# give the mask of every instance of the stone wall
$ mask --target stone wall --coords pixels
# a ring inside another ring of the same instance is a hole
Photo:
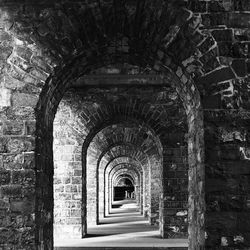
[[[79,112],[77,112],[77,108],[81,102],[79,97],[75,96],[70,98],[69,95],[62,100],[58,108],[54,122],[53,132],[54,134],[53,148],[54,168],[54,239],[57,240],[68,238],[81,238],[82,232],[82,217],[81,213],[82,199],[82,146],[84,135],[87,129],[83,127],[85,125],[80,122],[79,116]]]
[[[147,156],[143,154],[138,146],[127,145],[121,146],[112,147],[111,152],[107,152],[106,157],[103,157],[99,165],[98,184],[99,196],[99,213],[107,215],[110,211],[111,203],[111,199],[109,199],[109,192],[112,191],[112,186],[110,180],[111,173],[116,169],[118,171],[120,167],[123,167],[125,172],[125,169],[132,164],[136,169],[138,171],[142,174],[141,179],[141,190],[144,190],[144,193],[140,194],[146,199],[142,202],[144,214],[145,213],[147,205],[146,198],[149,204],[151,195],[149,191],[149,179],[147,178],[151,167],[147,163]],[[120,150],[124,151],[120,154]],[[102,207],[104,203],[106,206]],[[146,162],[144,161],[146,156]],[[142,189],[142,184],[144,186]]]
[[[129,123],[120,121],[120,123],[105,127],[94,136],[88,147],[87,152],[83,150],[83,157],[81,154],[81,148],[88,139],[84,140],[96,121],[92,117],[98,109],[106,110],[103,102],[102,107],[95,96],[98,91],[93,89],[81,94],[72,92],[65,97],[59,106],[54,123],[54,154],[55,176],[54,184],[55,214],[54,231],[57,236],[64,237],[81,237],[82,223],[85,220],[80,217],[86,217],[88,225],[99,223],[99,217],[105,213],[103,204],[108,201],[106,207],[111,208],[110,194],[104,195],[105,175],[109,176],[110,163],[117,158],[125,157],[129,157],[140,162],[144,170],[144,175],[146,179],[142,180],[144,193],[143,214],[147,216],[151,224],[159,224],[159,204],[162,188],[167,182],[162,180],[162,165],[164,160],[159,154],[158,142],[149,129],[136,123]],[[183,134],[177,134],[177,130],[184,129],[176,123],[181,121],[176,112],[172,117],[172,121],[168,119],[168,126],[171,130],[171,134],[165,134],[163,139],[164,147],[185,145]],[[86,156],[86,194],[82,192],[82,174],[82,161]],[[172,233],[167,234],[168,237],[179,237],[178,230],[169,228],[174,225],[175,221],[164,228]],[[85,197],[87,206],[87,217],[81,213],[81,208],[82,198],[82,194]],[[183,158],[183,155],[175,156],[175,160],[182,163],[187,162],[187,158]],[[168,113],[162,109],[160,115],[161,119],[166,119]],[[141,89],[142,98],[142,103],[146,96],[143,92],[149,93],[148,90]],[[111,89],[109,98],[118,93]],[[171,156],[164,163],[173,161]],[[183,189],[187,190],[187,185],[183,182]],[[188,200],[185,195],[183,198],[184,203]],[[111,187],[110,180],[105,183]],[[182,178],[187,178],[187,171]],[[180,181],[176,176],[178,183],[172,185],[178,185]],[[166,175],[166,180],[172,177]],[[83,230],[86,234],[86,224]],[[172,188],[167,186],[166,193],[168,193],[167,189]],[[120,102],[115,105],[123,105]],[[166,208],[162,207],[162,212]]]
[[[205,134],[206,141],[210,142],[206,149],[208,162],[206,168],[206,193],[207,215],[207,227],[208,237],[207,246],[211,248],[215,244],[219,242],[223,246],[228,246],[241,247],[250,245],[249,238],[249,230],[247,226],[249,219],[249,188],[250,186],[248,174],[249,169],[249,143],[248,139],[249,135],[249,116],[239,116],[232,113],[224,115],[219,112],[213,112],[211,111],[206,113],[205,120],[206,127]]]
[[[209,97],[203,98],[205,129],[205,143],[206,183],[205,191],[206,193],[206,215],[205,219],[206,231],[206,249],[218,249],[221,247],[242,248],[250,246],[249,230],[245,226],[247,223],[249,216],[248,196],[249,184],[247,165],[249,165],[249,158],[243,153],[248,151],[249,115],[247,110],[249,110],[249,69],[248,65],[249,57],[249,17],[250,5],[249,1],[197,1],[189,4],[189,8],[197,14],[201,19],[202,29],[211,35],[214,40],[214,49],[201,58],[205,72],[209,72],[211,66],[217,65],[215,71],[197,79],[198,84],[205,84],[204,95]],[[212,54],[216,54],[216,60],[212,58]]]
[[[48,250],[53,248],[52,219],[53,209],[52,196],[53,188],[52,125],[57,106],[71,80],[78,78],[80,74],[85,74],[100,66],[124,61],[144,67],[150,67],[166,76],[177,89],[186,110],[189,130],[188,148],[189,174],[189,249],[204,249],[205,231],[207,236],[207,248],[218,249],[225,245],[232,248],[239,244],[249,247],[249,234],[244,222],[249,216],[249,210],[240,199],[222,198],[229,184],[224,181],[215,195],[210,183],[214,179],[218,179],[218,172],[224,172],[221,177],[225,179],[224,171],[220,171],[224,164],[231,170],[230,163],[241,170],[236,174],[229,174],[238,187],[237,191],[247,197],[246,193],[247,181],[241,181],[248,176],[241,164],[249,164],[248,154],[249,142],[249,47],[249,0],[224,0],[152,1],[137,5],[129,0],[125,6],[122,0],[114,9],[111,1],[105,1],[100,9],[94,0],[90,7],[85,1],[45,3],[15,0],[1,3],[0,35],[1,39],[1,83],[0,87],[1,125],[0,131],[2,147],[0,161],[2,179],[0,196],[1,202],[1,246],[10,248],[15,246],[19,249],[33,249],[35,244]],[[233,123],[227,116],[240,121],[242,129],[246,131],[246,141],[235,139],[231,142],[218,142],[215,136],[211,136],[218,125],[223,130],[228,131],[228,122]],[[19,152],[8,146],[7,141],[21,137],[20,143],[24,145],[26,141],[37,139],[33,147],[18,146]],[[223,221],[213,229],[210,225],[214,212],[217,203],[221,204],[220,213],[215,213],[215,219],[220,215]],[[25,184],[28,179],[30,184],[21,185],[19,181],[15,171],[19,170]],[[217,145],[220,155],[214,161],[212,146]],[[206,176],[208,184],[204,190],[204,161],[206,165]],[[241,155],[231,159],[224,158],[231,152]],[[203,108],[205,121],[205,145],[203,139]],[[204,193],[207,193],[207,213],[205,214]],[[237,213],[239,207],[244,207],[243,217]],[[226,232],[221,231],[222,225],[233,229]],[[122,34],[117,41],[117,34]],[[223,122],[217,122],[218,117]]]
[[[139,190],[138,202],[139,208],[144,217],[147,217],[148,209],[149,205],[147,204],[151,201],[149,200],[150,194],[149,189],[150,185],[148,185],[149,179],[148,175],[149,171],[146,170],[148,169],[144,169],[142,165],[137,160],[130,157],[121,157],[117,158],[107,166],[107,171],[105,172],[104,181],[105,185],[104,186],[104,195],[103,199],[104,205],[104,215],[106,216],[109,212],[111,207],[112,193],[112,185],[111,178],[112,180],[112,175],[116,175],[114,174],[121,169],[126,170],[132,171],[136,172],[139,177],[139,183],[138,192]],[[99,206],[100,204],[99,213],[101,214],[102,199],[101,194],[100,197],[100,201]],[[126,162],[128,163],[123,163]],[[100,216],[101,219],[101,215]]]
[[[166,234],[166,238],[186,238],[188,235],[187,227],[188,229],[188,182],[188,160],[187,147],[183,145],[177,148],[164,148],[164,169],[166,170],[164,173],[165,190],[164,195],[165,195],[161,205],[162,205],[164,216],[165,221],[164,226],[165,228],[163,229]]]

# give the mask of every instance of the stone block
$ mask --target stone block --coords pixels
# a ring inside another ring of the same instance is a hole
[[[18,92],[14,92],[12,96],[12,102],[14,107],[20,107],[18,106],[29,107],[35,107],[38,101],[38,95],[23,93]]]
[[[17,46],[15,48],[15,53],[21,58],[28,62],[30,62],[31,56],[32,56],[32,52],[29,48],[25,47]]]
[[[215,69],[220,67],[221,66],[216,56],[214,57],[207,57],[206,53],[205,55],[200,58],[202,62],[203,60],[204,62],[203,68],[204,72],[205,73],[209,73],[209,72],[214,70]],[[213,51],[212,53],[214,53]]]
[[[14,119],[21,120],[35,120],[35,113],[34,108],[30,107],[16,106],[18,107],[13,107],[9,108],[6,112],[6,116],[8,120],[16,120]]]
[[[3,167],[8,170],[20,169],[22,168],[23,160],[23,154],[3,154]]]
[[[9,75],[5,74],[4,77],[4,85],[5,87],[14,91],[18,90],[18,91],[22,89],[26,86],[26,83],[25,83],[14,78]]]
[[[240,77],[245,77],[247,74],[247,68],[246,61],[243,59],[234,59],[232,62],[232,67],[239,78]]]
[[[74,154],[74,161],[76,161],[81,162],[82,160],[82,155],[80,154]]]
[[[29,73],[30,73],[31,77],[33,77],[39,81],[45,82],[48,77],[49,74],[46,72],[44,72],[44,71],[37,68],[32,68]]]
[[[63,193],[64,191],[64,185],[57,185],[54,181],[54,192],[58,193],[59,192]]]
[[[13,50],[13,49],[12,45],[11,47],[9,43],[8,45],[1,44],[0,47],[0,60],[2,61],[6,61],[10,56]]]
[[[215,1],[209,1],[208,4],[208,12],[225,12],[225,9],[222,3],[223,2]]]
[[[23,121],[9,120],[10,121],[5,121],[4,123],[3,130],[3,134],[6,135],[22,135],[24,132],[24,123]]]
[[[214,39],[212,39],[214,38],[210,36],[206,38],[198,47],[199,50],[202,54],[209,50],[215,43]]]
[[[8,138],[6,137],[0,137],[0,153],[7,153],[7,148]]]
[[[12,172],[12,182],[15,184],[27,185],[34,184],[35,180],[35,172],[32,170],[17,170]]]
[[[77,176],[81,177],[82,175],[82,170],[79,170],[75,169],[74,171],[74,175],[73,173],[74,177],[79,177]]]
[[[241,155],[238,145],[235,145],[231,144],[233,145],[227,144],[229,145],[225,145],[221,146],[221,159],[228,160],[239,160],[241,159]]]
[[[239,42],[235,43],[234,43],[232,47],[232,56],[236,58],[244,58],[249,57],[250,50],[249,49],[249,43],[243,42],[239,43]]]
[[[209,13],[205,14],[201,14],[202,20],[202,24],[203,24],[205,28],[209,28],[216,27],[227,24],[229,19],[229,14],[227,13]]]
[[[228,57],[232,57],[234,56],[233,47],[232,43],[230,42],[218,42],[217,46],[218,44],[219,55],[222,56]]]
[[[20,72],[21,71],[29,72],[31,69],[32,68],[30,64],[26,61],[21,59],[21,58],[14,55],[12,56],[11,56],[9,61],[10,61],[11,64],[15,66],[15,68],[19,68]]]
[[[25,121],[25,133],[26,135],[30,135],[34,136],[35,135],[36,127],[36,122],[34,121]]]
[[[222,176],[219,176],[215,174],[214,178],[207,178],[206,181],[206,191],[207,193],[212,192],[236,192],[239,190],[239,186],[240,184],[237,180],[233,179],[224,180],[223,181]]]
[[[60,159],[62,161],[74,161],[74,155],[70,154],[61,154],[58,156],[60,157],[55,159]]]
[[[22,189],[21,185],[3,185],[5,186],[1,186],[0,191],[0,197],[5,198],[21,198],[22,196]]]
[[[71,183],[71,178],[69,177],[62,177],[61,181],[63,184],[67,184]]]
[[[33,148],[32,143],[29,141],[27,141],[23,138],[10,138],[6,146],[8,154],[9,153],[13,153],[13,154],[22,152],[28,150],[26,151],[31,151]]]
[[[71,200],[72,199],[72,195],[69,193],[65,194],[67,193],[59,193],[59,199],[62,200]]]
[[[35,207],[34,201],[30,200],[30,201],[26,199],[25,200],[21,199],[23,200],[11,200],[10,205],[10,209],[12,212],[24,214],[30,215],[28,214],[34,213]]]
[[[7,243],[5,242],[9,242],[13,241],[14,238],[15,240],[15,235],[14,231],[11,230],[3,227],[4,228],[0,228],[0,236],[1,234],[0,241],[0,245],[3,245]]]
[[[238,213],[230,212],[210,212],[206,214],[207,222],[207,226],[210,230],[215,231],[221,235],[222,232],[224,236],[228,234],[230,235],[231,233],[235,231],[236,233],[237,223],[237,217]]]
[[[221,97],[218,93],[217,95],[209,96],[207,96],[203,97],[202,102],[204,108],[211,109],[218,109],[222,107],[221,98]]]
[[[78,193],[77,194],[73,193],[75,194],[72,194],[72,200],[75,200],[73,201],[77,200],[81,200],[82,196],[82,195]]]
[[[78,217],[81,218],[81,210],[79,209],[71,209],[70,214],[70,216],[74,217]]]
[[[72,184],[81,184],[82,182],[82,178],[80,177],[72,177]]]
[[[250,21],[250,17],[248,13],[239,13],[231,12],[230,14],[229,12],[228,18],[229,16],[228,23],[229,21],[228,26],[232,28],[247,28],[249,25]]]
[[[189,9],[194,12],[202,13],[207,12],[207,1],[189,1],[188,5],[188,9]]]
[[[34,152],[26,152],[28,153],[24,153],[24,157],[23,168],[26,169],[34,169],[35,167],[35,156]]]
[[[0,88],[0,108],[5,107],[10,107],[11,105],[11,90],[3,88]]]
[[[0,185],[3,185],[10,184],[11,176],[11,172],[9,171],[4,170],[0,170]]]
[[[35,66],[39,67],[41,69],[46,72],[51,72],[52,70],[51,66],[47,63],[45,61],[43,57],[39,56],[32,56],[31,61],[31,63]]]
[[[232,1],[234,2],[234,10],[237,11],[250,11],[250,4],[248,0],[240,0],[236,1]]]
[[[72,193],[72,185],[66,185],[65,188],[65,192],[68,193]]]
[[[234,79],[235,77],[235,76],[233,72],[230,67],[226,67],[217,70],[211,73],[210,73],[203,77],[201,77],[198,79],[197,79],[196,83],[202,85],[209,85],[214,83],[223,82],[227,80]]]
[[[213,36],[216,41],[229,41],[231,42],[233,38],[233,30],[231,29],[216,29],[218,30],[213,30],[212,33]]]
[[[250,60],[247,60],[246,63],[247,69],[247,73],[250,74]]]

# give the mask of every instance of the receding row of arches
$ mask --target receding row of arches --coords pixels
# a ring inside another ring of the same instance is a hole
[[[81,1],[53,1],[13,1],[2,5],[1,37],[3,54],[1,71],[2,77],[0,98],[1,118],[1,150],[0,161],[2,178],[0,191],[3,223],[0,245],[5,248],[32,249],[53,249],[53,227],[58,221],[65,226],[79,224],[75,231],[83,236],[87,233],[87,220],[91,218],[88,197],[92,198],[95,224],[105,211],[105,199],[112,200],[112,184],[118,170],[115,165],[132,165],[141,171],[140,184],[140,205],[142,213],[148,216],[152,222],[157,221],[163,237],[180,237],[180,225],[188,226],[189,249],[219,248],[224,246],[233,247],[239,244],[249,245],[249,231],[245,223],[249,217],[248,173],[249,159],[249,116],[247,43],[247,24],[238,20],[247,13],[237,13],[248,7],[242,3],[235,6],[234,0],[229,4],[219,1],[188,1],[184,0],[130,1],[105,0]],[[135,140],[122,138],[109,140],[106,132],[122,125],[130,131],[128,124],[133,124],[139,130],[141,126],[147,135]],[[156,143],[154,148],[142,145],[149,132],[158,140],[148,142]],[[171,103],[179,103],[183,113],[182,116]],[[185,126],[180,130],[178,117],[183,119]],[[88,181],[93,173],[95,177],[88,188]],[[163,191],[155,195],[154,187]],[[160,183],[156,183],[159,176],[153,174],[160,173]],[[87,194],[93,188],[94,196]],[[155,171],[156,165],[161,171]]]
[[[81,90],[77,89],[72,83],[74,78],[69,75],[63,79],[65,90],[54,93],[55,104],[62,99],[54,121],[54,115],[57,107],[47,103],[50,93],[39,103],[43,104],[39,113],[43,116],[47,113],[46,117],[40,117],[42,123],[38,124],[38,139],[42,138],[37,149],[37,156],[44,155],[43,149],[49,157],[41,159],[37,158],[38,169],[40,164],[44,162],[41,167],[55,165],[54,178],[54,183],[50,173],[47,181],[41,183],[39,189],[51,190],[46,194],[42,192],[41,197],[37,196],[39,206],[39,199],[44,212],[52,214],[54,207],[43,202],[53,194],[53,183],[68,184],[56,179],[57,167],[64,166],[67,170],[69,165],[75,166],[71,170],[72,179],[62,178],[69,182],[74,179],[78,183],[78,187],[74,188],[78,193],[71,196],[78,199],[77,205],[80,209],[81,217],[74,221],[82,225],[75,228],[77,232],[81,231],[83,237],[87,232],[87,220],[98,221],[99,209],[96,186],[97,166],[98,158],[93,155],[99,155],[104,151],[100,147],[105,141],[105,128],[122,124],[124,128],[131,127],[126,124],[136,124],[137,129],[143,128],[147,132],[142,136],[146,146],[144,150],[141,144],[138,153],[132,152],[132,160],[147,168],[149,173],[143,175],[143,192],[141,205],[143,213],[147,215],[151,224],[159,223],[160,234],[164,238],[187,237],[187,227],[189,226],[189,238],[194,245],[193,239],[199,237],[204,240],[202,228],[194,226],[201,218],[203,203],[203,174],[202,162],[203,158],[202,125],[202,117],[200,111],[199,97],[195,95],[195,88],[188,89],[179,79],[166,68],[162,72],[157,66],[158,74],[153,77],[149,76],[149,80],[144,76],[150,84],[117,85],[112,84],[108,88],[106,83],[104,88],[100,84],[96,86],[85,84]],[[49,249],[51,242],[51,220],[46,224],[44,219],[40,227],[42,231],[38,237],[46,239]],[[63,152],[65,146],[72,146],[71,153],[63,156],[55,153],[53,158],[50,150]],[[198,201],[197,205],[200,209],[188,209],[187,202],[189,196],[189,204]],[[51,168],[43,169],[41,177],[47,176],[46,171],[51,172]],[[188,211],[179,214],[179,210],[189,210],[189,225],[187,220]],[[197,184],[196,177],[199,173],[201,186]],[[62,109],[62,122],[57,117]],[[36,217],[38,221],[42,219],[40,211]],[[159,79],[163,79],[155,85],[153,79]],[[107,154],[106,160],[106,164],[111,160]],[[100,132],[101,139],[94,138]],[[93,181],[87,186],[92,174]],[[67,138],[73,130],[75,135]],[[149,137],[154,144],[146,142]],[[181,187],[189,185],[188,191]],[[86,96],[94,97],[91,102]],[[87,210],[92,201],[93,206]],[[63,99],[59,94],[64,93]],[[54,138],[51,134],[54,129]],[[67,196],[65,193],[58,196]],[[193,233],[200,235],[194,237]],[[61,135],[67,137],[61,139]],[[98,141],[98,147],[94,141]],[[91,189],[91,195],[87,194]],[[125,154],[120,156],[129,157]],[[40,132],[44,138],[39,136]],[[187,172],[189,177],[187,182]],[[56,205],[56,196],[54,200]],[[95,96],[92,92],[96,92]],[[58,125],[59,129],[55,129]]]
[[[54,177],[54,236],[59,238],[70,237],[77,238],[86,237],[88,230],[88,226],[100,224],[103,218],[109,215],[114,200],[119,199],[119,195],[125,198],[134,198],[138,206],[138,210],[148,221],[149,225],[158,225],[162,238],[187,238],[188,165],[187,142],[187,120],[184,108],[176,91],[167,81],[165,84],[154,86],[146,86],[128,85],[115,87],[107,85],[103,87],[97,86],[84,86],[80,89],[71,88],[67,91],[58,108],[54,122],[54,164],[55,168]],[[131,187],[127,186],[119,187],[120,181],[125,179],[131,183]],[[101,81],[103,76],[96,73],[93,81]],[[112,80],[115,74],[106,73],[105,78]],[[145,80],[155,75],[151,74],[144,76]],[[136,73],[135,78],[142,76]]]

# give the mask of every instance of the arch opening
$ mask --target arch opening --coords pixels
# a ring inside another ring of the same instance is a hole
[[[115,179],[112,186],[113,190],[113,195],[112,202],[115,201],[120,200],[131,199],[135,199],[135,193],[134,195],[135,187],[134,180],[132,179],[130,175],[121,175],[117,177],[119,178],[116,182]]]
[[[166,228],[163,227],[161,228],[161,232],[162,232],[163,237],[169,237],[169,235],[164,233],[167,232]],[[192,120],[194,122],[193,118],[195,117],[196,114],[192,114],[192,117],[190,117],[190,118],[192,118]],[[160,222],[162,220],[164,221],[164,218],[162,217],[162,218],[160,218]],[[86,163],[84,163],[84,159],[83,159],[83,164],[86,164]],[[195,133],[193,132],[194,135],[196,133],[196,130]],[[84,187],[83,188],[82,190],[84,190]],[[172,78],[172,80],[175,78]],[[162,205],[165,206],[165,204]],[[161,224],[163,225],[164,223]],[[84,136],[86,136],[85,134]],[[176,82],[176,79],[175,79]],[[85,177],[85,176],[82,176]],[[190,111],[190,109],[189,110]],[[188,118],[189,119],[189,117]],[[98,128],[98,126],[97,127]],[[165,69],[166,70],[166,69]],[[168,79],[169,80],[169,79]],[[186,110],[187,111],[187,110]],[[47,126],[47,125],[46,125]],[[190,130],[189,130],[190,131]],[[191,139],[192,139],[192,138]],[[201,158],[200,158],[201,159]],[[84,185],[83,185],[84,186]],[[85,187],[86,188],[86,187]],[[161,209],[160,209],[161,210]],[[85,211],[86,212],[86,211]],[[85,213],[86,214],[86,213]],[[83,220],[83,219],[82,219]],[[83,230],[84,231],[84,230]],[[83,233],[82,233],[83,234]]]
[[[111,86],[101,87],[87,86],[83,88],[70,88],[58,109],[64,118],[60,120],[55,119],[54,128],[63,124],[75,131],[73,142],[68,138],[68,143],[73,143],[74,147],[69,147],[62,138],[54,139],[54,146],[58,141],[57,151],[64,152],[68,146],[72,152],[68,155],[69,159],[66,168],[71,168],[72,173],[71,180],[77,181],[73,186],[71,182],[67,187],[76,192],[71,194],[74,199],[78,199],[77,205],[73,205],[75,214],[78,218],[73,218],[75,224],[59,226],[59,232],[54,231],[63,237],[67,234],[77,238],[89,235],[87,228],[100,223],[100,220],[111,212],[114,193],[112,179],[112,165],[124,163],[128,164],[131,160],[123,162],[111,162],[120,157],[131,157],[140,162],[141,167],[140,182],[137,186],[138,198],[136,202],[139,210],[149,221],[150,225],[158,225],[162,236],[166,238],[187,238],[187,148],[186,139],[187,129],[184,110],[175,90],[167,83],[161,86],[153,87],[149,86],[145,87],[128,85],[116,87]],[[172,199],[177,199],[178,207],[176,207],[170,223],[168,216],[163,215],[165,208],[173,205]],[[92,80],[92,75],[86,75],[86,81],[100,81],[104,77],[97,74]],[[161,202],[165,185],[165,192],[172,200]],[[54,157],[55,166],[59,165],[55,156]],[[70,213],[68,221],[73,221]],[[58,130],[66,132],[65,127]],[[53,133],[59,133],[55,128]],[[171,129],[171,134],[165,132]],[[163,171],[163,166],[169,171]],[[67,227],[72,228],[63,232]],[[104,78],[108,79],[109,73]],[[178,171],[178,176],[173,174]]]

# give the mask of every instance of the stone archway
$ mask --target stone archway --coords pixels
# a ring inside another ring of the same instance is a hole
[[[51,156],[52,140],[52,125],[55,112],[65,90],[79,75],[99,66],[118,61],[128,61],[133,64],[149,65],[162,74],[175,84],[184,102],[188,117],[190,137],[190,156],[193,152],[196,158],[190,158],[190,180],[199,180],[199,184],[195,182],[190,182],[190,207],[197,206],[200,213],[191,209],[190,213],[190,248],[195,249],[196,245],[204,246],[204,233],[203,222],[204,214],[203,183],[204,177],[202,151],[197,150],[198,146],[203,146],[202,138],[202,116],[199,97],[197,90],[190,77],[187,64],[183,65],[180,60],[188,59],[189,55],[168,55],[162,50],[154,50],[162,44],[166,50],[180,31],[190,25],[191,30],[195,33],[194,37],[200,42],[204,37],[196,32],[196,27],[193,23],[192,13],[183,8],[179,8],[172,4],[166,7],[166,11],[174,12],[162,26],[170,28],[166,31],[162,28],[161,35],[157,37],[152,30],[151,37],[158,38],[149,45],[153,52],[145,58],[140,56],[140,52],[144,47],[139,48],[126,45],[126,39],[124,39],[124,51],[128,49],[134,52],[130,56],[117,50],[115,46],[109,46],[111,52],[105,52],[100,57],[101,47],[93,48],[89,54],[82,47],[80,38],[78,43],[80,49],[75,53],[66,49],[71,42],[70,38],[76,34],[69,35],[69,40],[63,36],[54,36],[57,42],[47,42],[49,32],[42,24],[49,15],[53,21],[55,17],[59,17],[58,12],[62,11],[51,6],[39,6],[40,16],[35,14],[32,18],[29,14],[35,13],[26,9],[18,14],[15,25],[8,32],[12,38],[15,49],[9,61],[11,68],[9,72],[12,78],[21,79],[25,84],[34,86],[34,92],[29,96],[31,111],[36,106],[39,94],[41,93],[36,110],[36,121],[40,121],[36,124],[36,158],[35,163],[36,181],[36,221],[37,227],[36,244],[41,248],[52,249],[53,245],[52,236],[52,215],[53,205],[46,201],[53,201],[52,192],[53,160]],[[30,62],[31,68],[19,61],[17,55],[22,55],[22,48],[31,53],[38,48],[39,52]],[[27,95],[5,89],[3,93],[7,97],[4,106],[10,106],[9,97],[13,93],[14,104]],[[35,23],[34,18],[42,18],[41,22],[38,22],[39,32],[34,32],[27,21],[31,20],[30,24]],[[135,21],[137,25],[132,22],[128,27],[133,27],[134,40],[138,41],[137,33],[139,16]],[[144,6],[140,4],[135,8],[138,14],[143,10]],[[91,47],[93,37],[90,36],[86,44]],[[73,18],[69,11],[66,16],[61,14],[64,18]],[[8,10],[4,14],[9,17],[12,11]],[[95,10],[84,5],[89,12]],[[53,31],[56,33],[60,27],[54,27]],[[46,48],[53,48],[47,55]],[[107,6],[109,11],[113,8],[112,4]],[[115,21],[110,23],[119,23],[119,19]],[[147,24],[145,20],[145,30],[147,30]],[[30,39],[30,31],[34,35]],[[73,65],[81,65],[82,69]],[[176,25],[170,25],[169,20]],[[195,50],[190,50],[192,56]],[[187,38],[185,46],[189,44]],[[29,43],[35,46],[28,47]],[[120,29],[115,29],[117,34]],[[21,82],[16,84],[21,87]],[[157,16],[156,10],[153,16]],[[64,29],[71,33],[70,29]],[[38,69],[33,65],[39,65]],[[117,12],[120,7],[116,6]],[[191,43],[189,47],[195,46]],[[44,55],[42,60],[40,54]],[[189,41],[196,41],[194,38]],[[128,14],[133,16],[133,12]],[[91,20],[91,16],[86,21]],[[38,39],[44,35],[43,39]],[[8,26],[8,20],[5,25]],[[64,41],[65,45],[60,42]]]
[[[195,134],[200,130],[197,129],[197,125],[194,123],[198,121],[193,119],[195,114],[191,114],[193,115],[189,118],[192,118],[192,125],[191,127],[194,131],[191,130],[192,133]],[[199,160],[203,159],[201,157],[201,151],[196,152],[194,153],[198,153],[197,159]],[[198,143],[199,149],[201,145],[202,145],[200,141],[202,137],[199,135],[198,134],[199,141],[198,139]],[[46,138],[46,143],[48,146],[47,142],[49,141],[49,136],[50,138],[51,134],[47,133],[46,134],[48,136],[47,140]],[[196,151],[196,147],[194,147],[195,145],[190,144],[193,146],[189,148],[193,150],[195,149]],[[43,123],[43,129],[40,131],[44,131],[42,134],[45,134],[45,132],[44,129],[45,127]],[[196,188],[196,184],[197,183],[193,184],[192,188]],[[39,143],[40,145],[44,144],[41,142],[45,139],[44,138]],[[196,198],[200,199],[202,196],[198,195],[200,196],[196,196]],[[194,230],[197,230],[197,228],[195,225]],[[199,125],[198,128],[202,128],[203,127]],[[46,188],[48,188],[48,184],[47,182]],[[50,230],[46,230],[46,233],[50,232],[48,231]],[[54,208],[52,207],[53,208],[48,208],[49,210]],[[38,155],[41,155],[41,153],[38,153]],[[47,155],[48,153],[50,151],[47,151]],[[194,158],[193,160],[193,165],[194,163]],[[194,174],[192,171],[191,174]],[[200,120],[199,118],[199,122],[201,122]],[[41,162],[39,159],[39,163]],[[43,227],[44,229],[47,227]],[[41,225],[43,224],[38,223]],[[48,237],[47,237],[45,238],[50,238]],[[199,112],[198,114],[200,115]],[[48,226],[50,227],[49,224]],[[190,138],[192,138],[191,136]],[[48,148],[47,150],[49,150]],[[196,145],[197,147],[197,144]]]

